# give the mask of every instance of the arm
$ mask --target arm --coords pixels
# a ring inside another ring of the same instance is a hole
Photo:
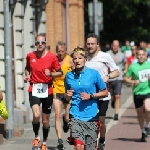
[[[50,70],[49,69],[45,69],[45,73],[47,76],[51,76],[53,78],[59,77],[63,75],[63,73],[61,69],[61,65],[60,65],[58,60],[56,56],[52,56],[54,57],[51,59],[53,59],[52,66],[52,70],[55,70],[57,72],[50,72]]]
[[[119,70],[117,70],[119,69],[115,70],[111,72],[110,71],[109,78],[110,79],[112,79],[119,76]]]
[[[54,77],[53,78],[62,76],[63,74],[62,70],[60,69],[62,68],[58,69],[56,72],[52,72],[51,71],[50,76]]]
[[[133,85],[134,86],[139,84],[139,80],[133,80],[133,74],[132,69],[132,65],[130,66],[129,67],[126,74],[125,79],[124,77],[125,82],[126,82]]]
[[[124,66],[124,75],[126,73],[129,66],[128,61],[127,61]]]
[[[108,96],[108,90],[106,89],[103,90],[98,92],[99,93],[94,93],[93,95],[94,97],[92,98],[97,99],[103,98]]]
[[[81,95],[81,99],[84,100],[90,100],[103,98],[108,96],[108,90],[106,89],[106,85],[101,77],[97,71],[96,70],[95,77],[95,85],[97,89],[99,92],[94,93],[90,94],[88,94],[84,92],[79,95]]]
[[[109,55],[111,54],[107,53],[108,55],[108,59],[106,65],[108,68],[110,73],[109,74],[109,78],[111,79],[115,78],[119,76],[119,71],[118,67],[111,56]]]
[[[3,96],[1,90],[0,93],[0,103],[3,99]]]
[[[65,93],[64,96],[67,101],[70,101],[72,97],[74,90],[71,89],[68,83],[67,77],[68,78],[67,76],[69,75],[67,73],[64,80],[65,89]]]
[[[134,85],[135,81],[136,80],[132,80],[132,76],[128,77],[126,75],[125,78],[124,78],[126,83],[128,83]]]
[[[30,67],[29,58],[27,54],[26,61],[26,65],[24,73],[25,73],[24,82],[26,83],[30,81]]]

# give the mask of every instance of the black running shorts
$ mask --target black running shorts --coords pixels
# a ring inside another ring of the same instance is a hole
[[[32,106],[36,104],[40,106],[41,102],[42,104],[42,112],[46,114],[50,114],[51,112],[53,100],[53,94],[48,95],[48,97],[46,98],[40,98],[33,96],[32,97],[32,92],[29,92],[29,99],[31,109],[32,107]]]
[[[99,100],[98,102],[99,112],[99,116],[106,116],[106,113],[108,108],[109,100]]]
[[[150,98],[150,94],[145,94],[147,95],[134,95],[134,100],[135,108],[140,108],[142,105],[143,107],[144,101],[146,98]]]

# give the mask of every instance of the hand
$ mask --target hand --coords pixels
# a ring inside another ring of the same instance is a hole
[[[68,97],[72,97],[74,90],[70,89],[69,91],[68,89],[66,94]]]
[[[24,83],[26,83],[30,81],[30,75],[26,75],[24,78]]]
[[[47,76],[50,76],[51,74],[50,70],[49,69],[45,69],[44,71]]]
[[[135,80],[134,83],[135,87],[136,86],[141,82],[139,80]]]
[[[127,71],[128,70],[124,70],[123,73],[123,75],[125,75]]]
[[[103,80],[105,83],[108,82],[109,78],[108,76],[104,76],[103,79]]]
[[[90,98],[90,94],[88,94],[83,92],[79,94],[81,95],[80,96],[82,100],[89,100]]]

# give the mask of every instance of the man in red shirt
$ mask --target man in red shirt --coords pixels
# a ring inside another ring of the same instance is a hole
[[[127,58],[125,65],[124,74],[125,74],[128,68],[132,63],[135,58],[136,60],[136,54],[137,46],[132,46],[131,51],[132,49],[132,55]]]
[[[33,130],[35,134],[35,138],[32,143],[33,144],[33,148],[31,149],[36,149],[39,147],[40,139],[38,133],[40,126],[40,105],[42,102],[42,114],[43,134],[43,140],[41,148],[41,150],[45,150],[47,149],[46,142],[50,128],[49,121],[53,99],[52,78],[57,77],[62,75],[61,67],[56,56],[50,52],[49,53],[46,49],[46,38],[44,35],[40,34],[41,35],[37,35],[35,43],[37,50],[32,52],[28,53],[26,59],[25,76],[24,80],[25,82],[29,82],[29,90],[28,88],[30,105],[31,106],[33,114],[33,120],[32,122]],[[52,72],[52,70],[54,70],[57,72]]]

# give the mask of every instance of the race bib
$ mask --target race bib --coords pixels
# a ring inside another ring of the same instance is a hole
[[[34,96],[40,98],[44,98],[48,97],[48,84],[38,83],[37,84],[33,84],[32,92],[32,96]]]
[[[148,81],[148,77],[150,76],[150,69],[145,69],[147,70],[143,70],[138,72],[139,74],[139,80],[140,82],[144,82]]]

